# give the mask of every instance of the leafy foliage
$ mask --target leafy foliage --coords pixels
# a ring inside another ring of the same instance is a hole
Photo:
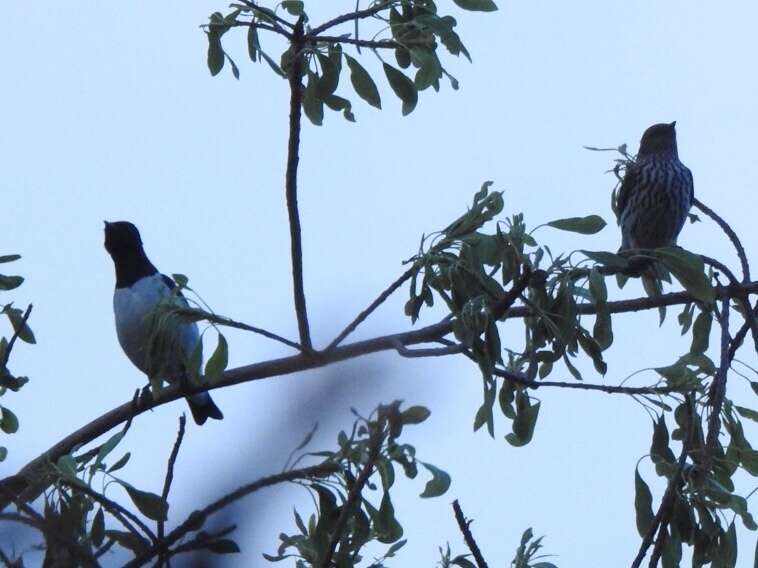
[[[31,308],[30,306],[26,313],[9,303],[4,305],[0,313],[5,314],[11,327],[11,335],[7,337],[0,337],[0,398],[10,392],[17,392],[30,380],[24,376],[18,376],[11,372],[8,365],[12,350],[17,340],[31,344],[36,342],[34,335],[27,322]],[[5,404],[0,404],[0,430],[5,434],[15,434],[19,428],[19,420],[15,413]],[[0,292],[7,292],[17,288],[25,281],[22,276],[0,274]],[[11,263],[21,258],[18,254],[0,256],[0,264]],[[5,446],[0,445],[0,462],[4,461],[8,452]]]
[[[222,45],[222,36],[234,27],[248,28],[247,43],[249,57],[253,62],[265,61],[278,76],[287,77],[296,69],[304,83],[302,105],[304,113],[313,124],[322,125],[324,116],[324,106],[334,111],[342,112],[345,119],[355,121],[352,101],[344,95],[336,95],[345,62],[350,72],[350,83],[356,95],[373,107],[382,108],[381,98],[374,79],[357,58],[343,52],[343,46],[370,47],[381,61],[383,72],[389,86],[402,103],[402,115],[410,114],[417,105],[419,92],[431,88],[439,92],[441,79],[447,77],[453,89],[458,89],[458,82],[441,63],[438,49],[441,44],[449,54],[472,59],[456,31],[457,21],[452,16],[439,14],[436,4],[433,0],[375,0],[366,10],[371,19],[382,26],[372,40],[362,40],[358,34],[358,21],[364,18],[346,18],[356,22],[356,32],[329,37],[318,31],[324,26],[308,27],[300,37],[297,29],[309,21],[304,2],[283,2],[282,6],[290,16],[297,17],[298,21],[287,21],[270,9],[250,2],[233,3],[231,12],[225,15],[214,11],[205,27],[208,40],[207,64],[212,75],[218,75],[228,61],[235,78],[239,78],[239,69]],[[262,49],[259,31],[283,35],[290,43],[277,62]],[[456,0],[457,7],[470,11],[490,12],[498,9],[492,0]],[[397,67],[383,59],[377,50],[393,51]],[[338,24],[326,23],[326,29]]]
[[[333,552],[332,561],[336,566],[358,566],[365,560],[361,550],[372,541],[389,546],[381,558],[371,561],[371,568],[381,568],[386,560],[395,556],[405,543],[403,529],[396,516],[390,492],[395,483],[396,470],[402,471],[407,478],[415,479],[420,465],[432,475],[420,497],[435,497],[446,493],[450,483],[449,475],[435,466],[419,461],[414,447],[399,440],[405,426],[422,423],[429,415],[428,409],[418,406],[402,410],[398,401],[381,406],[368,418],[358,417],[350,432],[340,432],[337,439],[338,450],[314,452],[306,454],[339,465],[338,471],[328,478],[312,482],[307,486],[318,506],[305,522],[298,512],[294,513],[297,533],[280,535],[281,543],[275,555],[263,554],[268,561],[276,562],[289,558],[297,558],[296,566],[324,566],[327,555]],[[362,481],[370,492],[376,492],[376,499],[371,499],[363,492]]]

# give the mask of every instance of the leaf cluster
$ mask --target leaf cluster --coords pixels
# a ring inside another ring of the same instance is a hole
[[[34,335],[27,322],[30,309],[25,314],[21,309],[14,307],[11,302],[3,306],[0,313],[6,315],[12,331],[10,337],[0,337],[0,397],[5,395],[9,392],[17,392],[30,380],[25,376],[19,376],[10,371],[8,364],[14,344],[18,340],[31,344],[36,342]],[[19,428],[19,421],[15,413],[6,404],[0,404],[0,430],[5,434],[15,434]],[[7,292],[17,288],[25,281],[22,276],[0,274],[0,291]],[[0,256],[0,264],[11,263],[21,258],[18,254]],[[6,458],[8,452],[6,447],[0,445],[0,463]]]
[[[268,561],[276,562],[295,557],[298,568],[327,566],[326,559],[331,558],[330,566],[353,567],[367,561],[372,568],[384,567],[385,560],[394,556],[404,545],[402,526],[396,516],[391,494],[398,470],[411,479],[416,478],[420,465],[431,475],[419,497],[426,498],[440,496],[446,492],[450,484],[450,476],[434,465],[418,460],[414,446],[399,441],[403,428],[424,422],[430,414],[428,409],[417,405],[402,410],[400,402],[381,406],[366,419],[359,415],[350,432],[341,431],[337,439],[338,451],[311,452],[305,455],[324,459],[328,463],[339,463],[339,470],[328,478],[310,482],[306,486],[313,496],[316,511],[305,520],[295,511],[296,533],[279,535],[281,542],[276,554],[263,554]],[[388,546],[381,558],[365,559],[362,548],[372,541]],[[378,494],[375,499],[370,498],[369,492]]]

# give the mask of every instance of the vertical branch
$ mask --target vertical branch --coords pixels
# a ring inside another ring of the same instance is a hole
[[[300,343],[304,351],[312,350],[304,290],[301,233],[301,228],[297,200],[297,175],[299,160],[299,152],[303,93],[301,79],[303,69],[302,52],[305,43],[304,39],[303,16],[298,19],[293,32],[291,44],[294,52],[294,59],[289,73],[290,95],[289,137],[286,176],[286,196],[291,242],[291,254],[294,300],[300,339]]]
[[[169,458],[167,466],[167,471],[161,496],[164,502],[168,502],[167,501],[174,474],[174,468],[180,447],[184,437],[186,421],[186,417],[183,413],[179,419],[179,427],[176,439]],[[162,541],[165,535],[165,521],[161,519],[157,521],[157,540]],[[159,567],[164,565],[168,566],[168,558],[161,553],[159,556],[157,564]]]
[[[729,327],[729,301],[725,299],[722,303],[721,326],[721,350],[720,365],[713,382],[710,394],[711,413],[708,419],[708,427],[705,447],[709,459],[712,459],[713,450],[718,444],[721,424],[720,415],[726,391],[727,374],[731,363],[731,357]]]
[[[488,565],[483,557],[481,552],[469,528],[471,521],[467,521],[457,499],[452,503],[456,520],[465,542],[471,552],[476,563],[477,568],[488,568]]]

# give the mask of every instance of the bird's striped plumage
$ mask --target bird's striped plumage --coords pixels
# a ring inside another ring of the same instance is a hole
[[[694,199],[694,186],[691,172],[678,158],[674,123],[654,125],[647,130],[642,138],[637,160],[627,168],[617,200],[617,215],[622,234],[621,250],[638,249],[651,249],[675,244]]]

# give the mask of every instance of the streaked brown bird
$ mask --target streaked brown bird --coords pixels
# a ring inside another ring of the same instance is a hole
[[[656,124],[648,128],[642,136],[636,162],[627,167],[617,199],[617,215],[622,234],[621,251],[632,249],[652,249],[675,244],[694,199],[694,188],[692,173],[679,159],[677,150],[675,122],[668,124]]]

